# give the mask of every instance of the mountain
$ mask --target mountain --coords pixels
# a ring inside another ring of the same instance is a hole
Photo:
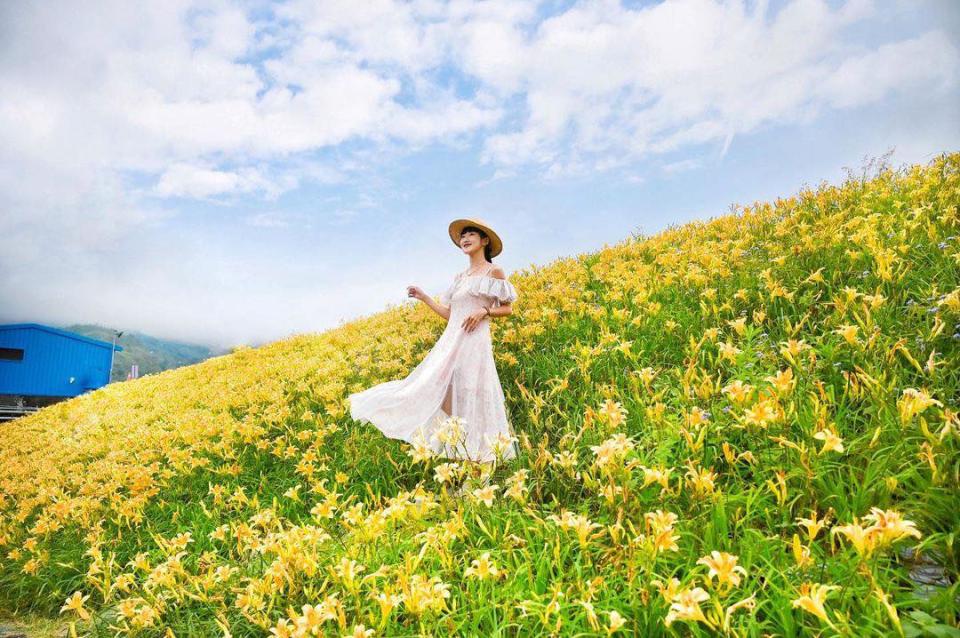
[[[916,166],[886,167],[691,223],[509,274],[518,294],[512,315],[491,320],[497,368],[521,454],[483,478],[484,468],[432,456],[349,418],[348,394],[410,373],[443,331],[445,322],[421,303],[403,303],[321,333],[304,334],[106,387],[19,419],[0,430],[0,608],[59,616],[84,635],[223,636],[857,635],[956,636],[960,524],[960,152]]]
[[[228,350],[214,349],[206,346],[161,339],[137,331],[126,331],[116,342],[125,349],[115,354],[112,380],[117,381],[125,380],[131,369],[131,364],[137,364],[140,376],[197,363],[211,357],[226,353]],[[115,332],[110,328],[91,324],[75,324],[61,327],[62,329],[111,343]]]

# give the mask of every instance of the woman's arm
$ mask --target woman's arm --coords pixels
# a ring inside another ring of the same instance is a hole
[[[417,299],[418,299],[427,305],[435,312],[443,318],[449,321],[450,311],[450,307],[446,305],[436,302],[431,296],[427,294],[418,286],[411,285],[407,287],[408,295]]]
[[[488,309],[490,316],[507,316],[513,313],[513,309],[511,303],[500,303]],[[490,270],[490,276],[499,279],[507,279],[504,270],[499,265]]]
[[[450,307],[439,303],[433,300],[433,298],[427,295],[425,295],[420,299],[440,316],[446,320],[449,320],[450,314]]]
[[[512,313],[512,305],[505,304],[498,307],[486,307],[476,310],[464,319],[462,326],[468,331],[474,330],[482,320],[491,320],[493,316],[504,316]]]
[[[488,313],[491,317],[496,316],[507,316],[512,314],[513,309],[511,304],[504,304],[488,308]]]
[[[495,300],[494,305],[476,310],[464,319],[462,327],[469,332],[473,330],[484,320],[492,320],[492,317],[505,316],[512,314],[513,309],[511,304],[502,302]],[[491,270],[491,276],[498,279],[505,280],[505,274],[501,268],[498,266]]]

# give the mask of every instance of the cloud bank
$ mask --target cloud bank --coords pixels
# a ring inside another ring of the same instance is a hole
[[[137,265],[125,262],[126,277],[115,272],[123,244],[171,228],[195,206],[234,207],[240,202],[261,201],[263,209],[243,215],[246,227],[275,229],[297,224],[298,214],[283,210],[278,201],[309,189],[373,181],[379,167],[435,145],[474,155],[493,181],[518,176],[547,181],[628,169],[644,159],[712,145],[725,155],[734,139],[775,126],[814,121],[824,113],[850,111],[918,92],[950,99],[960,82],[960,52],[949,22],[909,34],[886,28],[879,37],[868,32],[899,4],[854,0],[839,4],[810,0],[781,3],[701,0],[669,0],[635,8],[610,0],[576,3],[559,10],[549,3],[500,1],[292,1],[274,4],[166,0],[155,2],[16,2],[0,7],[0,235],[6,238],[0,258],[0,302],[18,310],[51,308],[53,296],[66,294],[70,273],[83,273],[84,288],[75,303],[106,282],[169,292],[158,272],[164,258],[196,263],[200,273],[180,273],[217,297],[215,263],[181,242],[161,250],[138,244]],[[331,206],[328,221],[340,225],[361,216],[355,209]],[[698,159],[670,159],[668,173],[696,167]],[[212,324],[203,336],[240,340],[243,330],[214,335]],[[173,307],[190,301],[165,304],[168,321],[178,322]],[[232,301],[222,307],[223,316],[239,311]],[[945,10],[943,2],[910,5]],[[242,267],[221,278],[236,283]],[[137,296],[127,287],[115,303]]]

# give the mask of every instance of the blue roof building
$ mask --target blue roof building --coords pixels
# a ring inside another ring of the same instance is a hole
[[[0,395],[48,397],[72,397],[103,386],[109,383],[113,344],[60,329],[35,323],[0,324]],[[122,347],[118,345],[115,350],[122,351]]]

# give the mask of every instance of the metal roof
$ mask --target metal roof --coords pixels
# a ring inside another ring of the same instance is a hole
[[[0,331],[4,330],[8,330],[29,328],[41,330],[57,335],[73,339],[109,349],[113,344],[107,342],[64,330],[36,323],[19,323],[17,324],[6,324],[0,325]],[[122,351],[123,347],[116,344],[116,351]]]

